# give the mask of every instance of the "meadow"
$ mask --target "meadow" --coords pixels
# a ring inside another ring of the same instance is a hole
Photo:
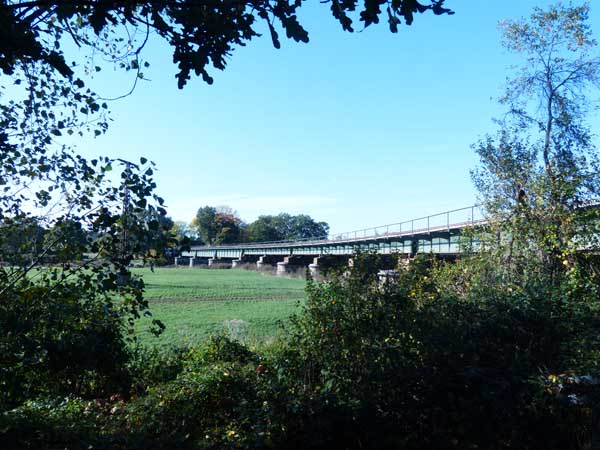
[[[228,270],[218,270],[179,268],[156,268],[153,273],[148,269],[133,269],[134,273],[142,277],[146,286],[145,297],[149,302],[153,317],[162,321],[166,327],[165,332],[157,339],[146,330],[150,319],[146,318],[140,321],[137,327],[139,340],[144,344],[163,346],[177,346],[195,344],[205,339],[212,334],[228,331],[245,340],[254,341],[264,341],[276,336],[292,314],[298,311],[305,298],[305,280],[299,279],[283,278],[252,271],[232,269]]]

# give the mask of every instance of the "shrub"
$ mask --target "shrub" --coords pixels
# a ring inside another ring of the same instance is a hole
[[[90,397],[107,395],[115,391],[128,390],[129,378],[125,365],[128,359],[128,352],[124,340],[124,324],[121,316],[111,303],[103,303],[92,297],[81,299],[78,290],[69,283],[64,283],[50,291],[45,287],[28,286],[25,290],[17,286],[15,295],[7,294],[0,304],[0,405],[5,408],[19,404],[27,399],[42,395],[63,395],[72,394]]]

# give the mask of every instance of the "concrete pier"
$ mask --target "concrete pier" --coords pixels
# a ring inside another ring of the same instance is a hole
[[[315,257],[312,263],[308,265],[309,271],[311,276],[316,279],[320,277],[321,273],[320,265],[320,261],[321,257]]]
[[[257,270],[261,271],[262,270],[266,270],[273,269],[277,263],[282,261],[284,257],[283,255],[264,255],[259,257],[258,261],[256,263]]]

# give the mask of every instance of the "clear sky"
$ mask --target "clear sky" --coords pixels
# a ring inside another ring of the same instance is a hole
[[[203,205],[229,205],[248,223],[261,214],[305,213],[330,224],[334,233],[399,221],[472,204],[477,198],[468,173],[477,163],[471,144],[495,127],[490,119],[502,113],[496,102],[512,64],[522,61],[501,48],[497,21],[529,15],[532,7],[549,5],[550,1],[498,0],[447,0],[447,5],[457,13],[451,16],[418,15],[412,27],[402,26],[397,34],[389,33],[386,22],[355,34],[345,33],[330,15],[327,5],[314,0],[303,6],[299,18],[310,33],[309,45],[282,39],[282,49],[273,49],[268,33],[233,53],[225,72],[213,72],[215,83],[210,87],[197,78],[178,91],[168,48],[157,40],[151,40],[143,56],[152,64],[144,73],[151,81],[140,83],[132,96],[110,104],[113,120],[106,135],[79,143],[79,150],[88,155],[106,155],[135,160],[144,155],[157,163],[157,192],[165,198],[170,217],[188,222]],[[105,69],[95,77],[94,86],[104,96],[114,96],[128,91],[132,77]],[[600,31],[600,3],[593,0],[590,22],[597,36]],[[598,117],[593,118],[593,131],[600,131]]]

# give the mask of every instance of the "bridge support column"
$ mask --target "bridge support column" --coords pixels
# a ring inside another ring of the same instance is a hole
[[[310,256],[306,255],[290,255],[285,257],[283,261],[277,263],[277,275],[283,275],[297,273],[301,272],[304,276],[307,267],[312,260],[314,263],[314,258]]]
[[[262,270],[266,270],[273,269],[276,263],[281,262],[284,256],[272,255],[264,255],[259,257],[258,261],[256,263],[257,270],[261,271]]]
[[[277,262],[277,266],[276,273],[279,276],[287,274],[293,271],[291,264],[290,265],[291,256],[285,256],[282,262]]]
[[[232,260],[232,268],[239,268],[243,267],[250,268],[251,264],[256,264],[259,259],[259,256],[255,255],[248,255],[244,254],[237,259]]]
[[[319,263],[320,257],[315,257],[312,263],[308,266],[310,274],[314,279],[319,278],[321,273]]]

